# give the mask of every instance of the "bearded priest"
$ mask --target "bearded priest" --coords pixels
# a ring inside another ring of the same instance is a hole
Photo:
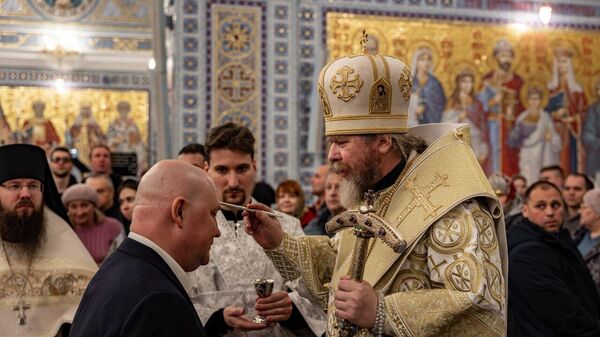
[[[98,268],[83,245],[66,221],[66,214],[59,202],[58,193],[53,181],[44,151],[37,146],[22,144],[0,146],[0,314],[0,336],[61,336],[71,322],[83,293],[89,281]]]

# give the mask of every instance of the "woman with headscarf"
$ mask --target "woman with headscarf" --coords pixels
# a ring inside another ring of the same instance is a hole
[[[415,124],[438,123],[441,121],[443,111],[446,105],[446,96],[440,81],[435,77],[431,70],[433,61],[433,55],[431,49],[427,47],[420,47],[413,56],[411,73],[413,74],[413,82],[411,99],[411,103],[414,107],[414,116],[412,120],[416,122]]]
[[[106,216],[98,209],[99,197],[98,193],[88,185],[82,184],[75,184],[66,189],[61,198],[64,205],[67,209],[68,214],[74,230],[81,240],[94,260],[99,265],[110,255],[124,239],[124,233],[122,225],[116,219]]]
[[[564,168],[567,174],[577,172],[584,169],[583,151],[581,142],[582,126],[583,119],[587,108],[587,101],[584,90],[576,78],[573,63],[573,53],[569,48],[563,47],[555,49],[554,53],[552,79],[548,84],[548,88],[550,92],[550,97],[547,109],[552,115],[555,121],[557,130],[560,135],[561,139],[562,148],[560,156],[560,166]]]

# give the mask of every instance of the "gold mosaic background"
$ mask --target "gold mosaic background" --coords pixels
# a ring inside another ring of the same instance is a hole
[[[589,104],[598,98],[591,88],[600,75],[600,59],[593,55],[600,55],[600,32],[563,29],[535,28],[520,33],[516,27],[510,25],[469,23],[462,22],[376,16],[359,15],[343,13],[327,13],[327,47],[330,60],[349,54],[358,54],[361,50],[360,42],[361,29],[366,29],[369,36],[371,48],[376,48],[380,54],[396,56],[410,66],[415,52],[421,45],[428,45],[434,54],[433,65],[434,73],[442,84],[447,95],[452,92],[455,77],[458,72],[466,67],[476,71],[478,76],[475,87],[479,88],[482,75],[496,68],[496,62],[492,55],[492,50],[499,38],[506,38],[515,49],[515,60],[512,68],[525,80],[525,88],[529,82],[547,83],[552,77],[552,48],[559,44],[569,46],[574,54],[573,63],[577,80],[582,84]]]
[[[65,133],[71,126],[78,115],[80,103],[84,101],[91,102],[93,115],[105,135],[107,133],[110,122],[119,116],[116,107],[119,101],[128,101],[132,107],[129,115],[136,123],[142,136],[142,140],[147,146],[148,132],[149,104],[149,92],[141,90],[112,90],[90,89],[69,89],[62,93],[53,88],[33,87],[18,87],[0,86],[0,103],[13,133],[17,128],[21,130],[24,122],[33,117],[32,103],[39,99],[46,103],[44,116],[51,120],[63,145],[65,140]]]

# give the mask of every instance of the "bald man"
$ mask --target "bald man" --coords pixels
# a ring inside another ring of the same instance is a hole
[[[74,319],[70,335],[74,337],[117,336],[191,337],[206,336],[205,332],[188,295],[190,281],[186,273],[192,271],[209,262],[209,251],[214,238],[220,235],[215,218],[219,208],[214,184],[205,172],[185,162],[176,160],[165,160],[156,164],[142,178],[137,193],[129,236],[102,266],[87,288]]]

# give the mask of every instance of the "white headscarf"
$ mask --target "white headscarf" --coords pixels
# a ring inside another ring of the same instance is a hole
[[[568,69],[567,70],[567,79],[568,87],[570,92],[583,92],[582,86],[576,80],[572,63],[572,57],[568,57],[567,60]],[[558,56],[553,57],[553,73],[551,81],[548,84],[548,89],[552,90],[558,88],[559,84]]]

